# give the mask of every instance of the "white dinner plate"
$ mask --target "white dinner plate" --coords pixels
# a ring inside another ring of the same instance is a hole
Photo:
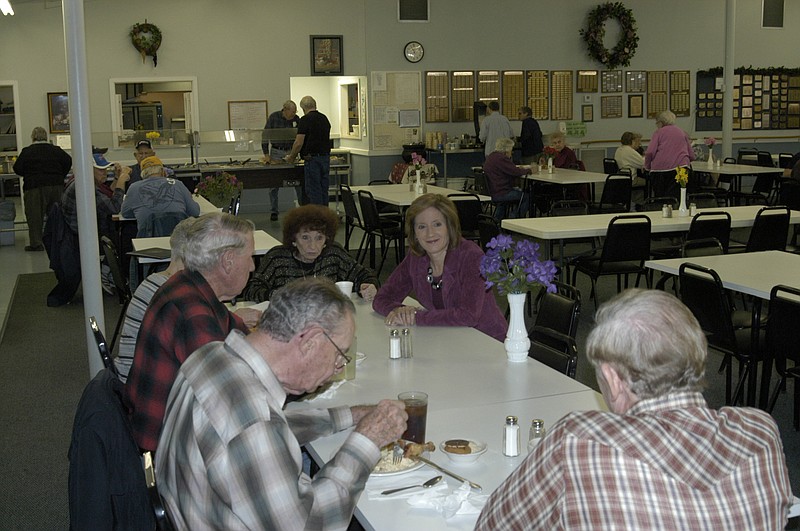
[[[356,364],[359,365],[360,365],[362,361],[366,358],[366,354],[362,352],[357,352],[356,355]]]
[[[405,461],[408,461],[404,468],[397,470],[377,472],[373,470],[370,475],[376,477],[388,477],[405,474],[418,469],[425,465],[423,462],[404,458]],[[381,452],[382,456],[381,460],[390,459],[392,451],[391,446],[387,449],[382,449]],[[423,452],[422,457],[428,457],[429,452]]]

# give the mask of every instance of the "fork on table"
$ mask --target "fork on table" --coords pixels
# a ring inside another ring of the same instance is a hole
[[[402,460],[404,455],[404,451],[403,447],[399,444],[395,443],[393,447],[392,454],[392,462],[396,465],[400,464]]]

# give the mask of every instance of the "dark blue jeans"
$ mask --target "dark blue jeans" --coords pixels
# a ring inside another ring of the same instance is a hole
[[[305,159],[304,167],[305,189],[306,196],[311,204],[328,205],[328,195],[330,164],[330,155],[325,155],[315,156]]]
[[[529,195],[516,188],[503,195],[491,198],[493,202],[500,202],[495,209],[494,218],[499,221],[508,217],[520,218],[527,217],[529,208]],[[518,206],[511,209],[511,213],[507,213],[507,206],[504,202],[515,202]]]

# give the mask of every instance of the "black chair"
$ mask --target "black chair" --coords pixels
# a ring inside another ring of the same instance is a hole
[[[565,278],[569,278],[569,268],[572,260],[580,256],[589,255],[595,252],[599,245],[599,238],[576,238],[563,241],[561,248],[565,251],[564,256],[561,261],[566,267]],[[581,215],[588,215],[589,211],[589,205],[585,201],[579,200],[569,200],[565,199],[553,202],[550,209],[549,215],[553,217]],[[585,250],[575,254],[566,252],[566,245],[578,245]],[[554,256],[554,247],[557,242],[551,239],[548,243],[550,247],[550,256]],[[588,244],[589,248],[585,249]]]
[[[379,213],[377,204],[371,192],[364,190],[359,190],[358,195],[364,229],[367,235],[367,245],[364,251],[364,257],[369,249],[370,256],[370,267],[374,268],[376,241],[379,237],[382,248],[382,254],[380,264],[375,274],[379,277],[389,249],[389,245],[393,240],[395,244],[396,263],[400,263],[400,241],[402,237],[402,228],[400,222],[382,217]]]
[[[494,238],[498,236],[501,232],[500,227],[494,217],[486,214],[480,214],[478,217],[478,228],[481,248],[486,250],[486,245]]]
[[[680,188],[677,182],[675,181],[676,171],[673,169],[664,171],[650,171],[647,176],[647,197],[664,197],[666,196],[680,198]]]
[[[754,148],[739,148],[737,154],[736,163],[744,165],[758,165],[758,149]]]
[[[752,347],[751,329],[745,328],[735,329],[733,321],[733,311],[728,294],[724,288],[718,275],[714,270],[690,263],[685,263],[680,266],[679,277],[681,300],[693,313],[708,338],[708,345],[726,355],[722,365],[726,371],[726,404],[735,406],[742,394],[746,378],[752,373],[748,388],[748,405],[755,401],[755,371],[758,358],[751,353]],[[735,389],[732,394],[732,359],[736,359],[740,362],[739,379]]]
[[[531,344],[528,356],[566,375],[571,378],[575,379],[577,362],[577,346],[574,338],[546,327],[534,326],[530,336]]]
[[[628,174],[615,173],[607,176],[601,196],[600,201],[589,205],[589,214],[610,213],[624,213],[630,211],[632,184],[632,177]]]
[[[121,260],[112,241],[107,236],[102,236],[100,240],[100,245],[111,272],[115,287],[122,307],[114,331],[108,350],[112,352],[124,318],[127,307],[133,297],[127,280],[122,273],[122,269]]]
[[[698,240],[710,238],[714,238],[722,247],[723,253],[727,253],[730,239],[731,223],[731,217],[729,213],[722,211],[714,212],[701,212],[695,215],[691,221],[689,229],[686,234],[684,241]],[[678,245],[668,246],[651,249],[651,255],[656,259],[663,259],[680,257],[682,253],[683,244]]]
[[[788,153],[779,153],[778,157],[778,167],[782,169],[792,169],[792,162],[794,158],[792,154]]]
[[[98,325],[94,316],[90,316],[89,319],[90,328],[91,328],[96,342],[99,354],[105,368],[111,371],[115,377],[119,377],[117,369],[107,343],[103,334]]]
[[[619,173],[619,167],[617,161],[613,158],[603,158],[603,165],[604,169],[603,172],[607,174],[614,174]]]
[[[694,203],[699,208],[714,208],[722,206],[725,206],[726,201],[724,199],[721,205],[720,203],[719,196],[712,192],[705,192],[698,192],[700,193],[687,194],[687,202],[690,204]]]
[[[613,275],[617,277],[617,292],[621,291],[623,275],[625,280],[624,288],[628,288],[629,274],[637,273],[636,287],[643,275],[649,289],[650,279],[644,266],[644,262],[650,258],[650,247],[651,225],[650,219],[646,215],[636,214],[616,216],[610,221],[603,246],[599,256],[589,256],[579,257],[573,261],[572,286],[576,285],[577,275],[579,271],[590,277],[592,285],[591,295],[597,307],[596,284],[597,279],[602,276]]]
[[[535,326],[551,329],[575,339],[577,331],[580,312],[581,298],[579,290],[572,285],[554,281],[557,291],[553,293],[548,292],[544,289],[540,290],[535,303],[537,310]],[[530,338],[533,339],[533,331]]]
[[[762,207],[757,213],[745,246],[731,244],[728,252],[754,252],[772,250],[786,251],[790,219],[790,211],[786,206]]]
[[[795,211],[800,211],[800,181],[789,178],[782,178],[779,190],[779,204]],[[792,251],[796,253],[796,249],[798,238],[798,233],[800,233],[800,225],[794,224],[790,243],[793,248]]]
[[[462,236],[466,239],[477,242],[481,242],[478,219],[482,212],[482,206],[478,195],[471,193],[450,193],[447,197],[452,199],[458,214]]]
[[[785,389],[786,379],[795,378],[794,391],[793,422],[795,431],[800,429],[800,344],[797,340],[796,327],[800,321],[800,289],[783,285],[773,286],[770,294],[769,315],[767,321],[765,342],[768,355],[772,355],[776,370],[780,378],[772,393],[766,410],[771,413],[776,403],[780,391]],[[787,365],[790,360],[794,365]]]
[[[241,192],[232,198],[230,203],[227,209],[227,213],[234,215],[234,216],[238,216],[240,208],[241,198]]]
[[[524,195],[522,195],[519,200],[509,201],[499,201],[492,199],[490,203],[491,205],[491,213],[498,222],[506,218],[509,212],[518,211],[524,199]],[[493,190],[491,185],[491,181],[482,169],[474,171],[475,179],[475,189],[485,190],[484,195],[493,196]]]
[[[345,233],[344,248],[349,251],[349,242],[354,230],[356,227],[364,231],[357,252],[356,259],[358,260],[363,248],[366,237],[367,236],[357,207],[353,193],[349,185],[340,184],[340,192],[345,214]]]

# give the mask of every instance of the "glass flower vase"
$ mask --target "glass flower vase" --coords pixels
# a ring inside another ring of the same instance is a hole
[[[684,187],[680,187],[680,203],[679,207],[678,212],[679,217],[687,217],[690,213],[687,207],[687,189]]]
[[[714,166],[714,158],[712,148],[709,148],[709,151],[707,161],[707,166],[710,168]]]
[[[506,338],[504,342],[508,361],[513,362],[523,362],[527,360],[530,347],[530,341],[524,319],[524,306],[526,299],[527,293],[508,293],[507,296],[510,310],[509,325]]]

